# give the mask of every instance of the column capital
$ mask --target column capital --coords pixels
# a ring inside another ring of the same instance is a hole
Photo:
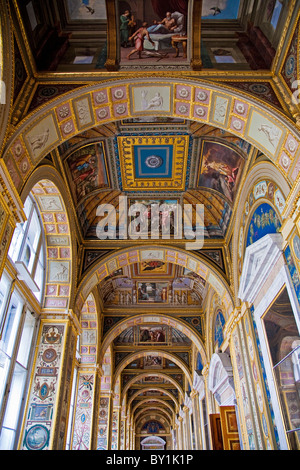
[[[68,314],[68,318],[71,320],[73,327],[74,325],[75,330],[78,335],[81,335],[82,331],[82,329],[78,318],[74,311],[72,309],[68,309],[67,314]]]

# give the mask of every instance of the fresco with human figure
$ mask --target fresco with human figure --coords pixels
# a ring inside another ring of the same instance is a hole
[[[244,165],[244,161],[241,155],[231,147],[223,144],[209,141],[202,141],[201,158],[201,163],[199,167],[198,180],[198,187],[205,187],[214,190],[218,192],[231,202],[234,200],[242,174]]]
[[[166,65],[174,63],[187,63],[187,20],[188,16],[189,0],[167,0],[161,1],[153,0],[149,1],[143,0],[138,2],[130,1],[119,1],[119,8],[120,14],[119,21],[120,43],[121,47],[120,56],[120,64],[125,65],[135,64],[146,65],[155,62],[161,62]]]
[[[77,203],[82,199],[95,190],[106,188],[109,186],[104,147],[102,142],[99,143],[87,145],[80,148],[70,154],[66,161],[66,165],[68,172],[72,190],[74,194],[74,197]]]

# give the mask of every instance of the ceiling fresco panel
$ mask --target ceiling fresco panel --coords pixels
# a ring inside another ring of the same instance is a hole
[[[69,180],[76,206],[92,192],[101,189],[108,188],[110,184],[106,158],[106,153],[103,141],[98,143],[92,144],[80,148],[67,157],[65,165],[67,169]]]
[[[161,1],[153,0],[149,1],[143,0],[136,2],[132,0],[125,2],[119,2],[119,8],[120,12],[116,27],[120,37],[120,46],[119,50],[120,60],[120,66],[128,69],[131,67],[144,67],[156,65],[167,68],[175,64],[188,66],[188,51],[191,39],[187,31],[191,29],[189,22],[189,8],[192,3],[187,0],[175,1],[165,0]]]
[[[199,167],[198,180],[197,184],[198,188],[204,187],[218,192],[219,193],[232,203],[236,194],[241,177],[244,165],[244,160],[238,152],[225,145],[207,141],[203,141],[201,152],[201,163]]]

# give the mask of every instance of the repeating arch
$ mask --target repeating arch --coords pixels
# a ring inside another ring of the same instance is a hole
[[[206,363],[206,355],[204,345],[201,339],[197,333],[183,321],[179,319],[175,319],[167,314],[163,314],[144,313],[142,319],[143,324],[151,323],[164,324],[171,326],[179,330],[190,338],[200,353],[204,364]],[[137,324],[141,325],[141,318],[140,313],[136,315],[132,316],[128,319],[123,320],[117,323],[105,336],[102,343],[99,358],[100,364],[103,359],[103,351],[106,351],[109,346],[112,342],[121,332],[125,330],[130,326]]]
[[[177,413],[179,409],[179,405],[175,397],[166,389],[158,387],[147,387],[147,388],[139,390],[135,393],[130,398],[127,405],[128,407],[129,408],[132,402],[140,395],[145,392],[150,391],[156,391],[161,392],[169,397],[175,404],[176,411]]]
[[[217,291],[224,304],[225,309],[229,315],[234,308],[234,302],[231,290],[227,282],[221,274],[205,260],[200,256],[183,249],[165,246],[154,246],[148,248],[137,246],[132,247],[119,250],[111,255],[106,256],[101,262],[89,270],[79,284],[74,307],[75,311],[78,315],[90,291],[107,276],[122,267],[142,261],[149,260],[154,260],[163,261],[176,264],[185,267],[199,275]]]
[[[125,397],[128,390],[137,380],[141,380],[146,377],[153,375],[153,371],[152,373],[148,372],[140,374],[136,376],[127,383],[122,391],[121,399],[121,403],[122,403]],[[174,385],[182,397],[184,397],[184,393],[182,389],[178,383],[171,377],[166,374],[162,373],[159,371],[155,371],[155,376],[161,377],[166,379]]]
[[[147,420],[150,415],[155,413],[158,415],[163,416],[168,422],[170,426],[172,423],[172,416],[167,413],[167,411],[161,408],[152,408],[147,407],[146,415],[144,409],[142,409],[135,414],[135,420],[137,424],[135,425],[138,427],[140,422],[144,419]]]
[[[172,360],[184,373],[191,387],[192,385],[192,377],[188,367],[181,359],[172,353],[157,349],[153,350],[152,349],[147,351],[140,351],[132,353],[125,357],[118,365],[115,369],[114,377],[112,387],[113,388],[116,381],[120,374],[126,366],[136,359],[149,355],[154,356],[160,356],[160,357]]]
[[[164,401],[164,400],[157,398],[149,397],[147,400],[147,396],[144,401],[143,399],[143,402],[136,404],[132,409],[132,414],[133,416],[135,412],[142,404],[145,405],[146,403],[155,404],[153,403],[161,405],[169,409],[171,413],[171,416],[174,412],[174,411],[171,406],[171,405]]]

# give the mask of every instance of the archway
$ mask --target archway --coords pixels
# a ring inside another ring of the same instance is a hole
[[[173,421],[172,419],[172,415],[168,414],[166,410],[166,409],[161,408],[163,407],[157,408],[151,407],[151,405],[147,405],[147,401],[144,401],[144,405],[145,403],[147,407],[146,413],[143,407],[141,410],[137,411],[135,416],[137,425],[138,426],[141,421],[145,422],[150,418],[151,420],[152,415],[155,414],[165,421],[171,426]],[[138,408],[135,409],[138,410]]]
[[[175,412],[178,412],[179,410],[179,405],[177,401],[173,395],[165,389],[158,387],[149,387],[141,390],[139,390],[131,397],[130,398],[128,402],[128,408],[130,408],[131,403],[140,395],[149,391],[153,392],[159,392],[163,394],[164,395],[168,396],[168,398],[174,402],[175,406]]]
[[[157,409],[157,406],[160,406],[160,410],[164,407],[168,409],[170,411],[170,415],[171,417],[174,411],[171,406],[171,405],[167,403],[163,400],[158,398],[159,397],[152,398],[154,397],[150,397],[147,399],[142,403],[147,404],[151,407],[151,406],[155,406],[155,409]],[[134,413],[140,406],[140,404],[136,404],[132,409],[132,413]]]
[[[157,111],[145,111],[142,106],[141,95],[143,90],[164,90],[167,98],[159,115],[188,119],[218,127],[242,138],[253,145],[270,158],[288,178],[293,184],[297,175],[292,176],[292,166],[284,167],[280,162],[285,150],[294,158],[299,146],[299,132],[292,121],[280,112],[267,106],[261,102],[253,99],[251,95],[233,89],[225,85],[220,86],[212,84],[208,81],[196,82],[190,79],[183,83],[175,79],[148,80],[136,78],[133,85],[131,79],[106,81],[100,85],[87,86],[65,94],[33,112],[18,124],[14,133],[8,141],[3,157],[16,187],[19,192],[30,175],[33,168],[52,150],[73,136],[94,126],[129,118],[157,114]],[[25,159],[30,163],[26,171],[19,171]]]
[[[88,271],[79,285],[74,307],[75,311],[78,315],[82,307],[89,292],[107,276],[122,267],[142,261],[149,260],[157,260],[176,264],[187,268],[201,277],[216,290],[223,303],[227,316],[231,313],[234,308],[234,303],[231,291],[224,277],[207,261],[200,256],[185,250],[177,248],[165,246],[153,246],[150,248],[142,248],[138,245],[130,248],[125,248],[105,257],[98,263]]]
[[[67,211],[68,203],[68,198],[65,192],[61,178],[53,167],[43,168],[36,169],[27,182],[22,191],[21,197],[23,202],[31,191],[38,205],[45,232],[46,257],[47,263],[45,293],[43,307],[46,310],[67,310],[70,306],[70,302],[76,282],[76,277],[71,273],[74,273],[74,259],[73,255],[74,245],[74,240],[72,234],[74,227],[71,214]]]
[[[164,358],[171,359],[183,372],[189,383],[192,387],[192,379],[191,374],[186,364],[178,357],[174,354],[161,350],[155,349],[146,351],[140,351],[132,353],[126,356],[118,365],[115,369],[114,374],[113,386],[118,377],[122,370],[134,360],[139,358],[146,357],[149,355]]]
[[[137,376],[132,378],[125,386],[122,391],[120,402],[121,403],[123,403],[123,401],[129,388],[138,381],[142,380],[147,377],[150,377],[154,375],[154,372],[147,372],[140,374]],[[173,385],[175,386],[179,393],[182,398],[184,397],[184,393],[181,386],[171,377],[159,371],[155,371],[155,376],[165,379]]]

